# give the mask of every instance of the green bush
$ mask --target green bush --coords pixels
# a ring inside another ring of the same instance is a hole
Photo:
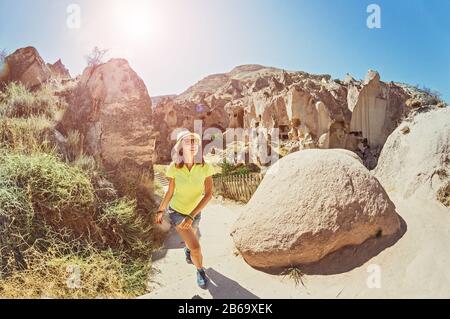
[[[237,165],[227,162],[226,159],[219,165],[221,168],[221,173],[217,175],[225,176],[234,175],[246,175],[252,173],[259,173],[260,169],[257,165],[253,164],[248,164],[248,165],[241,163],[243,164],[237,164]]]
[[[140,216],[136,215],[136,200],[130,200],[126,198],[122,198],[110,203],[103,209],[103,211],[99,218],[100,225],[102,229],[108,229],[107,236],[113,235],[108,240],[109,245],[119,247],[127,251],[129,254],[137,256],[150,256],[152,239],[151,226]]]
[[[94,190],[90,182],[80,170],[68,166],[51,155],[45,154],[27,155],[3,153],[0,159],[0,215],[3,222],[0,226],[0,231],[3,235],[2,257],[6,258],[8,254],[16,254],[16,262],[20,263],[21,247],[46,237],[48,228],[60,229],[67,227],[79,234],[84,232],[90,221],[87,216],[94,201]]]
[[[221,167],[222,171],[221,170],[221,175],[229,175],[233,172],[235,165],[232,164],[226,161],[226,159],[224,159],[222,163],[218,165]]]
[[[2,196],[2,214],[10,221],[15,221],[14,233],[19,233],[29,242],[45,236],[45,228],[50,227],[55,230],[67,229],[75,236],[79,236],[94,243],[99,247],[110,247],[126,251],[131,254],[142,253],[148,255],[151,251],[150,227],[135,211],[135,201],[124,198],[109,202],[103,199],[101,194],[104,189],[95,187],[87,174],[77,167],[68,165],[52,155],[42,154],[26,155],[5,153],[0,160],[0,196]]]
[[[45,154],[35,154],[30,156],[18,154],[6,154],[0,160],[0,179],[13,183],[19,188],[25,191],[35,210],[62,214],[66,213],[70,214],[83,213],[94,203],[94,190],[87,176],[79,169],[68,165],[62,162],[53,155]]]
[[[110,249],[100,250],[86,243],[82,245],[67,238],[63,239],[52,237],[48,241],[49,250],[43,251],[33,246],[28,247],[24,252],[27,262],[27,268],[21,271],[14,272],[0,280],[0,295],[4,298],[40,298],[44,297],[55,298],[132,298],[146,292],[150,262],[142,260],[130,260],[125,256]]]

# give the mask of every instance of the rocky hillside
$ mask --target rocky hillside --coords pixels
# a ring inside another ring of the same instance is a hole
[[[0,298],[131,298],[145,293],[151,269],[150,258],[152,252],[157,246],[153,224],[154,199],[153,194],[153,166],[154,140],[152,136],[152,105],[147,89],[142,81],[125,60],[116,59],[87,68],[80,77],[73,79],[60,60],[53,64],[45,63],[35,48],[30,47],[19,50],[8,56],[0,69]],[[72,285],[67,279],[72,270],[81,273],[82,283]]]
[[[233,238],[237,248],[248,262],[256,267],[288,266],[292,263],[321,262],[327,255],[350,245],[359,245],[367,240],[405,233],[390,196],[394,195],[403,212],[413,209],[412,218],[426,212],[426,218],[411,221],[414,246],[405,254],[399,253],[397,258],[403,260],[415,255],[417,243],[422,243],[428,254],[429,248],[447,238],[448,230],[437,227],[449,216],[441,214],[442,204],[450,207],[450,117],[449,108],[432,93],[406,84],[382,81],[377,71],[369,71],[364,81],[347,76],[342,82],[329,76],[287,71],[258,65],[239,66],[228,73],[208,76],[178,96],[157,97],[155,106],[143,81],[124,59],[115,59],[86,68],[80,76],[73,78],[60,60],[53,64],[46,63],[35,48],[27,47],[16,51],[7,57],[0,71],[0,270],[11,275],[0,283],[1,296],[23,296],[23,292],[30,292],[30,297],[39,298],[48,291],[62,297],[76,293],[54,285],[67,273],[67,268],[76,260],[95,268],[83,269],[84,273],[93,274],[87,282],[93,285],[80,291],[78,297],[131,296],[143,293],[150,272],[149,255],[154,247],[155,229],[151,212],[155,209],[153,163],[170,161],[171,135],[175,128],[194,128],[194,120],[202,120],[203,129],[214,127],[224,133],[233,128],[279,128],[283,147],[291,153],[270,169],[233,231]],[[416,229],[425,229],[430,216],[434,227],[426,236],[441,232],[427,242]],[[275,213],[283,223],[268,227]],[[343,150],[298,150],[339,148],[350,150],[359,155]],[[240,140],[239,146],[249,151],[249,143]],[[256,221],[254,211],[261,212]]]
[[[369,71],[365,79],[361,81],[348,76],[343,81],[332,79],[330,75],[316,75],[303,72],[294,72],[258,65],[242,65],[228,73],[211,75],[203,79],[175,98],[162,99],[156,107],[155,113],[156,123],[155,128],[161,134],[157,144],[161,146],[159,154],[161,162],[169,159],[171,142],[169,133],[176,127],[185,127],[193,130],[193,120],[203,120],[203,128],[216,127],[224,131],[228,128],[279,128],[283,146],[293,151],[312,148],[344,148],[358,153],[369,168],[375,167],[379,153],[387,138],[412,109],[430,105],[443,106],[440,100],[428,93],[411,86],[392,82],[388,83],[381,81],[380,76],[376,71]]]
[[[356,152],[363,160],[365,165],[371,169],[376,166],[380,152],[388,137],[414,109],[444,107],[444,103],[430,93],[409,85],[391,82],[383,82],[376,71],[369,71],[364,80],[357,80],[348,75],[344,80],[332,79],[330,75],[317,75],[299,71],[289,71],[258,65],[245,65],[237,67],[227,73],[210,75],[192,86],[178,96],[162,96],[151,99],[143,82],[124,60],[113,60],[93,68],[87,68],[80,77],[73,79],[60,60],[53,64],[46,64],[33,47],[18,50],[6,58],[5,68],[0,83],[19,82],[33,90],[45,82],[56,81],[71,85],[57,93],[65,97],[69,106],[69,110],[58,127],[56,134],[63,143],[70,131],[75,130],[82,134],[84,148],[100,158],[114,172],[122,165],[139,167],[137,171],[149,169],[154,160],[164,164],[171,160],[170,152],[174,142],[170,136],[176,128],[194,129],[194,120],[200,120],[204,129],[213,127],[225,132],[230,128],[279,128],[282,154],[313,148],[343,148]]]
[[[176,98],[176,95],[160,95],[162,96],[157,96],[151,97],[152,101],[152,105],[153,109],[157,105],[163,100],[169,98]]]
[[[67,105],[53,133],[57,148],[63,154],[72,153],[76,149],[78,153],[93,156],[96,160],[110,175],[121,195],[128,195],[132,198],[138,198],[138,210],[147,211],[152,207],[153,185],[153,163],[155,147],[152,113],[152,102],[144,82],[130,66],[126,60],[114,59],[102,64],[86,68],[80,77],[72,79],[69,72],[60,60],[53,64],[45,63],[35,48],[27,47],[16,51],[7,57],[0,81],[0,86],[5,86],[12,82],[21,83],[29,90],[36,90],[48,84],[52,85],[52,93],[61,98]]]

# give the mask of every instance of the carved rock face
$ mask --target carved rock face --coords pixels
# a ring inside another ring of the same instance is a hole
[[[195,130],[194,123],[200,124],[204,130],[217,128],[219,132],[230,126],[229,119],[224,107],[213,107],[203,104],[186,101],[182,101],[174,99],[167,99],[160,102],[155,109],[155,113],[153,118],[154,128],[158,135],[157,140],[158,156],[156,162],[167,163],[171,161],[171,150],[175,143],[177,129],[186,129],[191,131]],[[236,115],[236,121],[242,119],[243,113]]]
[[[201,103],[207,105],[212,113],[208,117],[216,119],[216,127],[227,128],[277,128],[290,134],[279,134],[282,140],[292,140],[287,142],[299,142],[299,149],[315,147],[326,148],[344,148],[356,152],[362,157],[366,154],[372,154],[366,164],[373,169],[380,150],[386,139],[395,129],[399,121],[409,110],[406,106],[406,101],[414,95],[414,89],[392,83],[385,83],[380,80],[380,75],[375,71],[369,71],[364,81],[359,81],[347,76],[345,81],[334,80],[328,75],[316,75],[303,72],[293,72],[257,65],[245,65],[237,67],[228,73],[208,76],[168,103],[161,103],[159,108],[162,113],[171,112],[170,102],[179,105],[176,112],[177,116],[186,119],[182,121],[178,120],[176,126],[172,116],[166,116],[169,125],[160,124],[168,133],[184,124],[190,124],[196,117],[192,115],[185,116],[187,105]],[[209,127],[211,122],[204,121],[203,127]]]
[[[405,111],[405,101],[409,98],[406,93],[401,94],[400,98],[396,98],[396,89],[380,81],[379,73],[370,70],[363,85],[360,90],[353,86],[349,89],[348,102],[349,107],[352,111],[352,119],[350,125],[350,131],[355,132],[362,132],[362,136],[367,139],[369,147],[383,146],[387,138],[395,128],[395,126]]]

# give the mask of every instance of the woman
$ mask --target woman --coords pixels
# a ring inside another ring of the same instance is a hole
[[[175,148],[179,156],[170,165],[167,170],[166,175],[169,179],[169,185],[168,189],[156,215],[156,223],[162,223],[163,214],[167,207],[172,225],[175,226],[178,233],[186,245],[185,249],[186,261],[194,264],[197,270],[197,283],[201,288],[206,289],[208,280],[203,267],[203,258],[201,248],[197,234],[199,223],[201,216],[201,210],[205,207],[212,197],[212,176],[214,172],[213,166],[205,162],[201,152],[201,139],[199,135],[191,132],[183,132],[178,136]]]

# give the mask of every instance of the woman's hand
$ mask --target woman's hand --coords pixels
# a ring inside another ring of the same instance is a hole
[[[155,223],[158,224],[162,224],[163,216],[163,211],[158,211],[155,216]]]
[[[186,230],[191,228],[192,226],[193,220],[191,218],[187,217],[185,217],[183,221],[179,224],[180,229],[184,229]]]

